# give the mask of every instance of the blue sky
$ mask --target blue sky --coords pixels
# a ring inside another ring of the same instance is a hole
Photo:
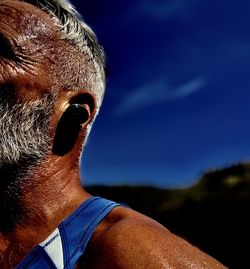
[[[95,124],[85,152],[82,168],[82,176],[85,184],[106,184],[110,185],[131,184],[150,185],[166,187],[178,187],[192,184],[206,170],[225,166],[250,159],[250,128],[249,123],[250,105],[250,21],[249,16],[250,2],[246,0],[223,0],[219,1],[211,0],[108,0],[104,1],[93,0],[74,3],[88,24],[93,28],[105,50],[107,56],[108,74],[107,92],[101,112]]]

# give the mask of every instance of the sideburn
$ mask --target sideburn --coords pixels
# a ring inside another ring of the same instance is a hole
[[[47,146],[43,143],[38,141],[43,139],[37,139],[37,145],[36,149],[37,155],[34,151],[26,149],[26,153],[20,153],[18,160],[13,159],[12,162],[4,162],[0,163],[0,214],[1,218],[0,225],[0,233],[9,234],[15,229],[17,225],[23,225],[28,221],[28,216],[26,211],[22,204],[21,199],[26,186],[31,183],[27,179],[41,162],[48,154],[50,141],[47,141]],[[34,131],[42,128],[46,131],[43,134],[45,139],[48,139],[49,126],[48,125],[49,119],[53,112],[54,107],[53,106],[56,96],[53,92],[52,92],[43,97],[43,103],[44,109],[40,108],[34,112],[35,114],[34,129],[32,133],[34,137],[41,138],[41,132],[37,133]],[[17,98],[11,88],[7,87],[1,88],[0,99],[0,105],[5,106],[7,103],[9,107],[13,107],[14,104],[13,99],[16,103]],[[22,128],[21,118],[16,117],[17,123]],[[16,129],[9,129],[13,132]]]

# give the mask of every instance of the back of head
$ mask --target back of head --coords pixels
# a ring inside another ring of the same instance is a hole
[[[29,3],[39,8],[50,15],[52,19],[57,25],[60,32],[61,32],[65,42],[72,46],[72,54],[64,56],[62,50],[61,52],[60,58],[67,61],[56,70],[56,74],[60,73],[60,81],[65,84],[62,86],[80,88],[88,88],[90,87],[96,98],[97,108],[97,112],[99,109],[104,96],[105,80],[105,57],[102,48],[98,43],[97,39],[94,33],[88,25],[83,20],[72,4],[67,0],[18,0]]]

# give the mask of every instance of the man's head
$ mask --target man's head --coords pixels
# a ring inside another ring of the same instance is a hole
[[[20,164],[24,162],[31,164],[44,158],[49,154],[53,154],[52,149],[58,123],[69,106],[76,103],[88,110],[89,114],[85,124],[80,131],[82,139],[86,139],[92,123],[100,107],[103,98],[105,82],[104,57],[102,50],[98,44],[95,36],[89,27],[79,19],[79,15],[68,1],[64,0],[0,0],[0,134],[1,138],[0,149],[0,169],[4,170],[8,166]]]

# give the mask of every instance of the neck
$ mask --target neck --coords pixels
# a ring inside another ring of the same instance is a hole
[[[22,180],[22,185],[18,198],[10,195],[6,199],[15,199],[14,204],[18,199],[18,203],[23,206],[15,207],[17,211],[14,220],[18,215],[19,220],[15,220],[15,225],[9,230],[0,232],[0,268],[11,268],[22,260],[32,248],[47,238],[50,233],[58,226],[60,222],[73,212],[77,207],[87,199],[90,195],[84,191],[80,184],[79,165],[77,161],[74,162],[71,156],[60,158],[51,155],[47,160],[43,162],[40,166],[26,175],[26,178]],[[13,263],[8,265],[5,262],[10,260],[10,256],[15,252],[15,257],[11,256]],[[3,205],[8,201],[0,201]]]

